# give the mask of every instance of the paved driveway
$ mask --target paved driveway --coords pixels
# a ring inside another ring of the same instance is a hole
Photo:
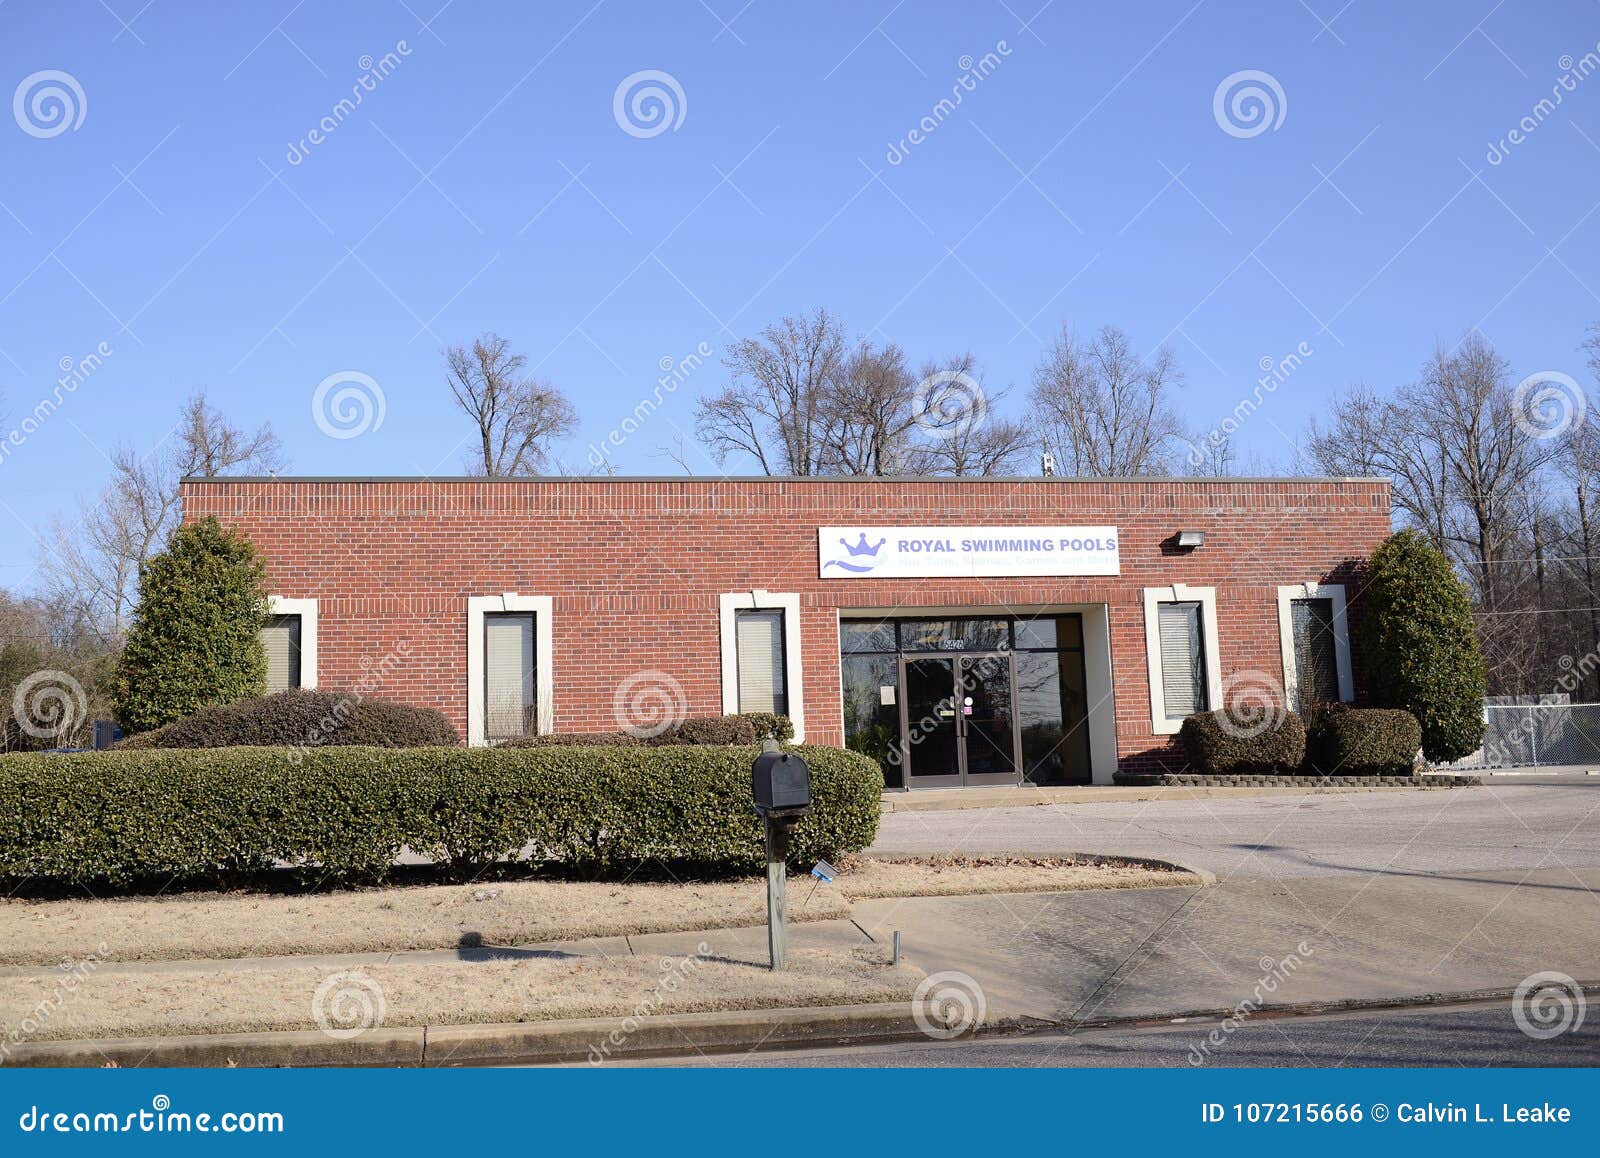
[[[1211,871],[1223,879],[1252,880],[1346,874],[1445,874],[1462,871],[1511,869],[1570,870],[1600,867],[1600,784],[1592,778],[1555,784],[1494,784],[1471,788],[1227,799],[1178,799],[1129,803],[1046,804],[1015,808],[886,813],[873,851],[894,852],[1006,851],[1040,853],[1084,852],[1156,857]]]
[[[1554,971],[1589,982],[1600,980],[1600,785],[1590,781],[1436,790],[899,812],[884,816],[876,851],[1078,852],[1156,857],[1211,871],[1220,879],[1214,887],[1024,896],[870,901],[856,905],[856,923],[878,941],[902,931],[908,956],[927,971],[955,971],[976,979],[993,1017],[1030,1018],[1062,1025],[1232,1007],[1248,997],[1265,1004],[1321,1003],[1510,989],[1537,972]]]

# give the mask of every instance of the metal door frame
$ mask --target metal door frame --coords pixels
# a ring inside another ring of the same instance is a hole
[[[906,789],[1004,785],[1020,785],[1023,779],[1020,744],[1020,722],[1018,714],[1015,662],[1012,652],[991,650],[975,651],[952,650],[901,652],[897,654],[897,674],[900,727],[900,748]],[[969,730],[966,715],[959,710],[964,705],[955,701],[962,686],[961,660],[1004,658],[1008,674],[1013,770],[1010,774],[980,774],[975,778],[968,772],[967,745]],[[956,768],[953,772],[928,775],[917,775],[912,760],[913,746],[910,741],[909,697],[906,672],[907,664],[925,660],[939,660],[949,663],[951,676],[950,699],[955,708]]]

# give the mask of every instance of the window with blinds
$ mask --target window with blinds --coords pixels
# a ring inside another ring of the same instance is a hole
[[[267,656],[266,692],[271,693],[301,686],[301,617],[297,615],[272,615],[259,634]]]
[[[738,712],[767,712],[787,714],[786,664],[784,627],[784,615],[781,609],[768,610],[740,610],[736,616],[736,632],[738,700]]]
[[[1159,644],[1165,717],[1170,720],[1180,720],[1194,713],[1206,710],[1208,700],[1202,627],[1201,604],[1197,602],[1169,602],[1158,605]]]
[[[491,742],[535,734],[536,728],[535,624],[532,614],[496,614],[485,616],[485,736]]]
[[[1291,603],[1291,627],[1296,673],[1298,706],[1336,702],[1340,699],[1334,638],[1333,607],[1332,600],[1323,598],[1294,599]]]

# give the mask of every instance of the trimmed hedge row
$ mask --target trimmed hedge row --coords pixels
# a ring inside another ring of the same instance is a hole
[[[1416,717],[1407,711],[1395,709],[1358,709],[1343,705],[1330,705],[1317,712],[1311,732],[1311,763],[1324,775],[1408,775],[1413,771],[1416,756],[1422,744],[1422,728]]]
[[[1186,717],[1181,727],[1179,737],[1191,764],[1208,774],[1261,774],[1291,772],[1298,768],[1305,757],[1307,738],[1303,721],[1293,712],[1238,711],[1225,708]]]
[[[745,713],[736,715],[701,717],[690,717],[676,723],[657,735],[644,737],[625,732],[550,734],[510,739],[496,746],[504,748],[537,748],[557,746],[610,746],[737,745],[759,744],[770,731],[781,742],[793,741],[794,723],[786,716],[769,713]]]
[[[323,746],[368,746],[397,748],[459,745],[460,737],[440,712],[347,692],[295,688],[276,693],[203,708],[152,731],[130,737],[118,743],[120,749],[190,749],[250,746],[318,747]]]
[[[565,747],[514,750],[444,748],[386,749],[339,747],[309,749],[291,761],[281,747],[0,756],[0,879],[126,886],[159,879],[226,884],[284,863],[303,868],[318,883],[383,881],[403,846],[467,872],[502,859],[555,860],[596,874],[629,870],[650,859],[721,872],[754,870],[764,862],[761,826],[751,804],[750,772],[755,748],[673,746],[661,748]],[[815,812],[800,822],[790,847],[797,864],[865,848],[877,833],[882,777],[876,763],[849,750],[798,747],[812,769]]]
[[[1357,708],[1343,703],[1309,707],[1303,717],[1291,712],[1243,715],[1226,709],[1193,715],[1185,719],[1178,736],[1193,768],[1203,775],[1234,775],[1289,774],[1299,771],[1323,775],[1410,775],[1422,739],[1420,723],[1410,713],[1398,710]]]

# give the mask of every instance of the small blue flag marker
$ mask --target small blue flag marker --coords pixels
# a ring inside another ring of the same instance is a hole
[[[825,861],[820,861],[811,869],[811,874],[823,883],[833,883],[838,871],[832,865]]]

